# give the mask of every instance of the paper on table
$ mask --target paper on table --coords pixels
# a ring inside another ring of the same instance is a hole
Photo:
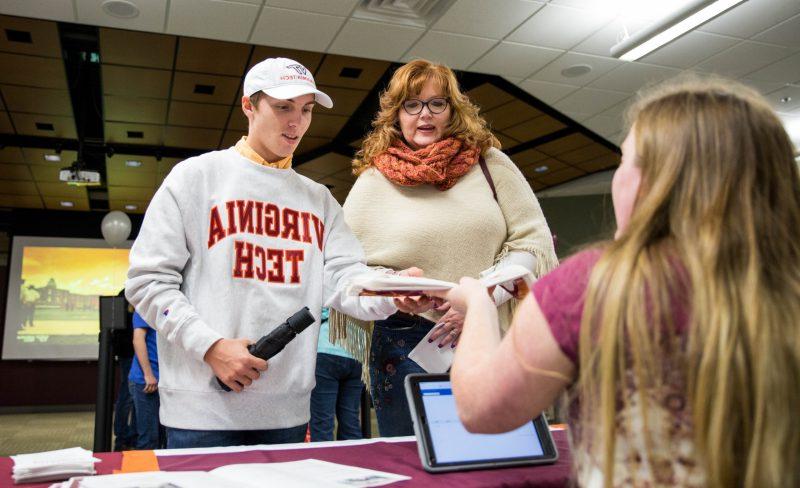
[[[93,452],[79,447],[72,448],[43,452],[10,456],[14,463],[12,470],[12,477],[15,483],[48,481],[64,479],[78,475],[95,474],[94,463],[101,460],[93,457]]]
[[[333,488],[374,487],[410,479],[406,476],[312,459],[291,462],[239,464],[223,466],[207,472],[200,471],[131,473],[90,477],[76,478],[62,484],[59,488],[239,488],[270,486],[285,488]]]
[[[60,463],[80,463],[90,461],[99,462],[101,459],[93,458],[93,452],[79,447],[70,448],[43,452],[16,455],[10,456],[14,463],[14,467],[19,468],[26,468],[56,465]]]
[[[369,296],[373,295],[386,296],[410,296],[421,295],[431,291],[446,291],[458,285],[455,283],[428,278],[404,276],[393,274],[381,274],[372,272],[359,275],[352,278],[346,288],[346,294],[353,296]],[[527,293],[534,280],[532,273],[522,265],[512,264],[500,268],[480,278],[480,282],[488,288],[495,286],[500,286],[519,299]]]
[[[191,487],[196,488],[224,488],[242,485],[238,484],[227,483],[203,471],[192,471],[172,472],[152,471],[154,472],[122,473],[110,475],[75,477],[63,483],[51,486],[50,488],[164,488],[168,487],[175,488]]]
[[[396,474],[339,464],[313,459],[308,459],[299,461],[263,464],[244,464],[224,466],[211,471],[216,476],[242,483],[251,482],[255,479],[269,479],[271,485],[283,487],[300,488],[334,487],[338,488],[353,487],[368,487],[381,486],[404,480],[410,479],[410,477]]]
[[[455,350],[448,344],[441,348],[438,347],[439,340],[429,343],[428,338],[433,333],[436,328],[434,326],[409,354],[408,357],[429,373],[445,373],[451,366],[453,359]]]

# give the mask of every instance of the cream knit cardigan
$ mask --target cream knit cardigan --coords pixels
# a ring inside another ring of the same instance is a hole
[[[442,191],[429,184],[410,187],[398,185],[385,178],[375,167],[369,168],[358,177],[343,206],[345,220],[364,247],[367,264],[400,270],[413,266],[422,268],[426,277],[458,282],[461,276],[475,277],[513,251],[530,252],[535,258],[534,274],[538,278],[558,265],[550,231],[539,204],[530,186],[515,164],[499,149],[491,148],[483,155],[496,188],[498,200],[494,200],[490,187],[479,165],[474,165],[450,190]],[[331,342],[340,344],[366,366],[369,353],[373,323],[358,321],[332,310],[330,318]],[[507,330],[515,304],[513,299],[499,308],[502,329]],[[435,322],[441,314],[430,312],[422,315]]]

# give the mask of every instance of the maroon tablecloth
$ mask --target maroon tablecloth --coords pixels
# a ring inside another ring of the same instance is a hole
[[[554,431],[553,435],[560,457],[557,464],[531,467],[486,470],[441,474],[429,474],[422,469],[415,442],[377,442],[368,444],[325,447],[309,449],[263,450],[232,453],[167,456],[158,457],[159,467],[165,471],[208,470],[228,464],[280,462],[311,458],[410,476],[411,480],[390,484],[399,488],[441,486],[456,486],[460,488],[479,487],[564,487],[569,483],[571,458],[565,431]],[[119,469],[121,458],[120,453],[101,453],[96,456],[104,461],[95,465],[99,474],[108,474],[114,469]],[[11,486],[11,458],[0,458],[0,486]],[[45,485],[23,485],[27,487],[49,486]]]

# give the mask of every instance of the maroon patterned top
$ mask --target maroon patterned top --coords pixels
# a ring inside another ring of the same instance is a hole
[[[635,379],[629,370],[618,390],[619,399],[616,423],[616,440],[614,486],[647,486],[664,484],[674,486],[704,486],[705,480],[701,467],[696,464],[691,422],[691,411],[686,401],[687,381],[685,356],[686,332],[689,323],[688,290],[685,278],[678,272],[679,285],[670,291],[671,300],[670,321],[674,327],[665,329],[663,376],[657,384],[646,388],[637,388]],[[578,345],[588,283],[593,268],[600,258],[603,250],[591,249],[574,255],[534,284],[533,293],[555,339],[563,353],[579,368]],[[581,432],[578,420],[579,409],[573,403],[570,413],[571,434],[582,438],[573,440],[581,447],[573,452],[577,480],[581,486],[602,486],[603,477],[594,446],[602,446],[601,432]],[[644,428],[645,422],[641,407],[643,397],[647,397],[649,407],[647,421],[652,447],[648,452]],[[643,327],[653,327],[654,319],[641,321]],[[591,445],[584,441],[591,438]]]

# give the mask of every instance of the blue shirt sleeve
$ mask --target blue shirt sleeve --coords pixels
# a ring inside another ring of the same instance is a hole
[[[132,321],[134,330],[135,329],[140,328],[149,328],[149,326],[144,320],[138,313],[139,312],[134,312]]]

